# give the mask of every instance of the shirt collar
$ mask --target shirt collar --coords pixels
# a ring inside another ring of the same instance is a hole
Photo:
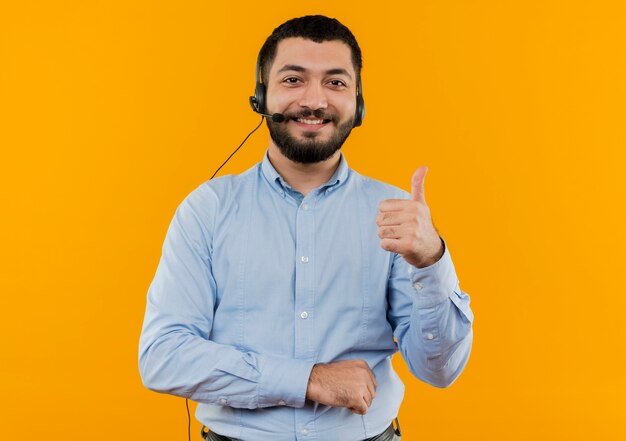
[[[264,156],[264,158],[261,164],[261,169],[264,176],[274,189],[280,192],[284,192],[285,189],[291,189],[288,183],[283,179],[270,162],[269,158],[268,149]],[[349,169],[344,155],[340,152],[340,159],[338,168],[329,180],[319,188],[321,190],[341,185],[347,180]]]

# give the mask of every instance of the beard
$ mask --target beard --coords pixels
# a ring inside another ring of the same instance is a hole
[[[297,113],[285,114],[285,122],[280,123],[276,123],[268,119],[266,120],[271,138],[282,154],[290,160],[297,163],[307,164],[320,162],[329,159],[334,153],[340,149],[351,132],[354,122],[354,118],[339,125],[337,115],[325,114],[321,108],[314,111],[306,110]],[[302,117],[307,117],[312,115],[336,125],[336,129],[327,141],[321,141],[317,140],[319,133],[315,131],[303,132],[304,140],[298,140],[289,133],[286,122]]]

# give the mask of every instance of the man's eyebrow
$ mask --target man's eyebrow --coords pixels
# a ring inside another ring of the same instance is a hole
[[[328,75],[344,75],[351,79],[352,79],[352,77],[349,72],[345,69],[341,68],[335,68],[333,69],[327,70],[326,73]]]
[[[305,73],[307,69],[299,65],[287,64],[282,67],[277,73],[281,73],[287,71],[293,71]],[[353,79],[349,72],[345,69],[341,68],[334,68],[326,71],[325,72],[326,75],[344,75],[351,79]]]
[[[305,72],[308,70],[307,69],[301,66],[291,64],[287,64],[282,67],[277,73],[285,72],[286,71],[290,71]]]

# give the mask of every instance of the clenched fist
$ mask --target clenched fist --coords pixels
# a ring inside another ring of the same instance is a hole
[[[380,245],[384,250],[400,254],[408,263],[418,268],[426,267],[438,261],[443,254],[444,250],[442,241],[433,225],[429,208],[426,203],[424,195],[424,183],[427,167],[423,166],[416,170],[412,178],[412,199],[391,199],[380,202],[379,213],[376,219],[378,227],[378,235],[381,240]]]
[[[333,407],[345,407],[354,413],[363,415],[368,411],[376,394],[377,383],[375,377],[368,364],[363,360],[345,360],[322,364],[316,364],[313,368],[309,380],[306,396],[310,400]]]

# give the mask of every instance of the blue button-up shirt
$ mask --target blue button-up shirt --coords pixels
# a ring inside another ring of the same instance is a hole
[[[390,360],[399,349],[414,376],[437,387],[447,387],[457,378],[468,360],[472,339],[472,315],[467,294],[461,291],[448,248],[437,263],[422,269],[411,267],[401,256],[381,249],[375,220],[381,200],[410,197],[405,191],[358,174],[347,166],[344,156],[331,180],[304,196],[291,188],[275,170],[266,155],[263,161],[241,175],[220,177],[202,184],[180,204],[167,233],[158,269],[149,290],[139,352],[140,371],[145,385],[153,390],[191,398],[199,403],[195,417],[218,433],[248,441],[281,440],[358,441],[381,433],[397,414],[405,389]],[[377,395],[366,415],[358,415],[345,408],[334,408],[305,399],[308,381],[313,364],[358,358],[367,361],[378,382]]]

